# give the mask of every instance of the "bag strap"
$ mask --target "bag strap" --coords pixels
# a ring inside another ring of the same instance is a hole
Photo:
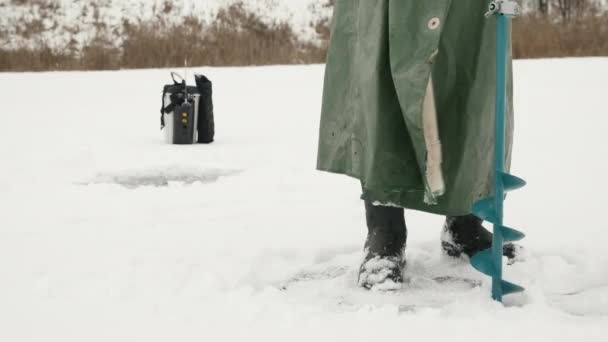
[[[160,111],[161,117],[160,116],[161,126],[161,130],[164,129],[165,125],[164,115],[165,113],[165,97],[167,92],[167,88],[165,87],[163,90],[162,98],[162,102]]]
[[[177,104],[174,101],[173,95],[171,98],[171,103],[165,108],[165,99],[167,92],[167,87],[163,88],[162,101],[160,112],[161,116],[160,120],[161,122],[161,131],[165,126],[165,122],[164,115],[170,112],[174,109]],[[174,72],[170,72],[174,85],[182,85],[186,88],[186,83],[183,77],[178,74]],[[180,79],[182,82],[177,82],[176,77]]]
[[[171,77],[175,85],[184,84],[185,84],[185,81],[183,77],[175,72],[171,72]],[[178,77],[181,81],[179,82],[175,80],[175,77]]]

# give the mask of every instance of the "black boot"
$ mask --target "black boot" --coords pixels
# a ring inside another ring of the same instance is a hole
[[[460,257],[463,252],[469,258],[478,253],[491,247],[493,234],[487,230],[482,225],[483,221],[479,218],[473,215],[447,217],[444,227],[441,240],[443,249],[447,255],[454,257]],[[518,247],[511,243],[506,243],[503,248],[503,255],[514,260],[517,256]]]
[[[401,208],[382,206],[375,206],[365,200],[366,217],[368,232],[367,238],[365,244],[365,256],[359,272],[359,285],[368,289],[373,288],[383,290],[390,290],[399,288],[403,280],[402,272],[405,264],[404,253],[407,236],[407,231],[404,216],[404,210]]]

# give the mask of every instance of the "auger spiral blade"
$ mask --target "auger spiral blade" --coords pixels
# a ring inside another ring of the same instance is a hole
[[[492,248],[480,252],[474,255],[470,260],[471,264],[474,268],[480,272],[489,276],[493,276],[496,272],[492,255]]]
[[[471,265],[480,272],[492,276],[495,272],[494,262],[492,254],[492,250],[491,248],[478,253],[471,258]],[[501,227],[503,241],[508,242],[518,241],[524,238],[525,234],[514,229],[507,227]]]
[[[487,198],[474,203],[472,213],[483,220],[488,222],[495,223],[498,221],[494,205],[494,198]]]
[[[473,214],[482,219],[489,222],[493,223],[497,223],[499,222],[497,213],[495,209],[495,200],[494,196],[489,198],[481,200],[473,204]],[[504,172],[497,171],[500,176],[501,185],[504,192],[510,192],[521,188],[525,186],[526,182],[522,179]],[[520,239],[510,240],[511,241],[516,241]]]
[[[507,192],[517,190],[524,187],[527,183],[522,179],[507,173],[501,172],[498,173],[501,175],[504,191]]]
[[[471,263],[474,268],[480,272],[489,276],[494,279],[498,279],[501,285],[500,288],[500,296],[509,294],[523,292],[524,288],[520,286],[504,280],[500,278],[492,256],[492,249],[488,249],[477,254],[471,258]]]
[[[516,293],[524,292],[525,290],[524,288],[518,285],[502,280],[501,283],[501,287],[503,295],[506,295]]]
[[[505,242],[510,242],[519,241],[526,237],[524,233],[519,231],[512,228],[502,226],[500,228],[502,232],[503,240]]]

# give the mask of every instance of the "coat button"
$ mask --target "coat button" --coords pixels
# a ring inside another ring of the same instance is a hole
[[[438,17],[434,17],[429,20],[427,25],[430,30],[435,30],[440,27],[441,22],[439,18]]]

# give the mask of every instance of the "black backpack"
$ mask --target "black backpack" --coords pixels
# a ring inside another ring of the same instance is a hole
[[[214,123],[212,95],[212,83],[208,78],[202,75],[195,75],[196,86],[187,86],[185,80],[176,73],[171,73],[173,84],[165,85],[163,89],[161,111],[161,130],[165,130],[167,142],[174,144],[182,144],[209,143],[213,142],[215,130]],[[168,128],[165,118],[166,114],[171,117]],[[177,76],[181,81],[176,81]]]

